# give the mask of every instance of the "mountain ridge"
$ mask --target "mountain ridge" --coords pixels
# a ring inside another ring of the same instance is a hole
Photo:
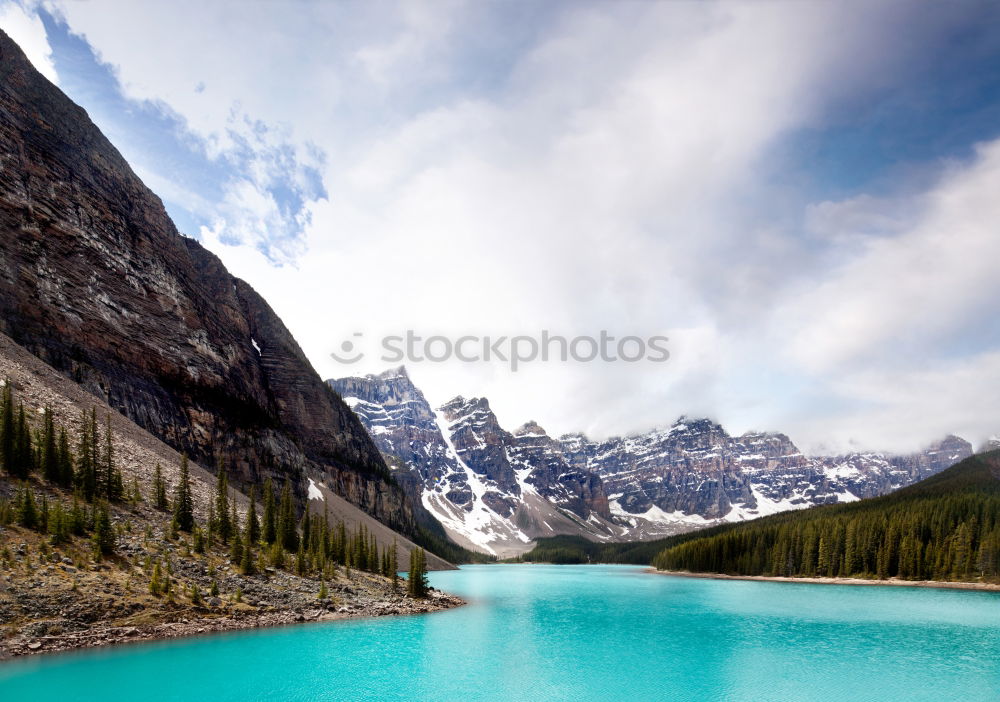
[[[805,456],[784,433],[752,431],[731,437],[720,424],[709,419],[682,417],[669,426],[596,442],[577,432],[551,438],[537,422],[529,421],[511,433],[502,428],[486,398],[455,397],[434,410],[403,367],[376,374],[327,380],[350,404],[385,455],[398,458],[396,476],[406,475],[415,502],[418,498],[441,522],[453,538],[507,557],[528,551],[534,539],[566,534],[601,542],[654,538],[819,504],[845,503],[891,491],[931,475],[972,453],[970,444],[957,437],[947,437],[919,453],[900,455],[873,452],[831,456]]]

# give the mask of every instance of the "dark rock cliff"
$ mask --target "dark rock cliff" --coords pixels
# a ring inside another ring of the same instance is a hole
[[[588,470],[570,466],[563,455],[563,447],[559,441],[550,437],[536,422],[531,421],[514,431],[514,439],[509,451],[514,467],[531,469],[526,479],[541,495],[563,508],[567,509],[583,519],[587,519],[592,512],[608,520],[612,519],[608,501],[601,478]]]
[[[332,489],[387,524],[410,532],[414,525],[412,509],[389,475],[381,456],[357,418],[319,378],[282,322],[248,284],[232,276],[217,258],[194,240],[179,235],[162,205],[82,110],[32,67],[16,44],[0,31],[0,328],[25,348],[68,375],[170,445],[209,467],[222,460],[240,482],[259,482],[267,476],[291,479],[302,496],[305,473],[322,478]]]
[[[329,380],[330,386],[343,396],[367,428],[382,452],[398,460],[395,465],[409,469],[394,472],[396,479],[410,490],[411,497],[421,498],[425,492],[442,495],[450,505],[463,511],[472,519],[479,504],[470,481],[480,482],[481,501],[501,517],[509,520],[524,504],[521,481],[558,508],[572,513],[584,521],[594,514],[607,520],[612,519],[608,500],[599,475],[566,463],[562,455],[562,443],[548,436],[536,423],[529,423],[513,434],[504,430],[485,399],[456,397],[435,412],[410,378],[405,368],[400,367],[381,374]]]

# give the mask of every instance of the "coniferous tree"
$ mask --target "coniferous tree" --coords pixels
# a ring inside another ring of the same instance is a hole
[[[243,575],[254,575],[256,572],[256,563],[254,553],[251,545],[247,543],[243,547],[242,555],[240,564],[240,568]]]
[[[250,544],[254,544],[260,541],[261,535],[261,527],[257,517],[256,504],[256,490],[255,486],[251,486],[249,494],[249,504],[247,513],[246,530],[246,541]]]
[[[113,529],[110,521],[110,517],[108,507],[106,503],[102,502],[95,507],[94,531],[92,539],[96,556],[110,555],[114,553],[115,547],[115,538]]]
[[[239,533],[234,533],[230,540],[231,542],[230,557],[231,561],[238,566],[242,564],[244,553],[242,539]]]
[[[366,532],[364,524],[360,524],[358,528],[358,532],[354,534],[352,549],[352,565],[359,570],[367,570],[367,555]]]
[[[187,532],[191,532],[194,526],[193,501],[191,490],[187,455],[182,453],[180,472],[180,479],[175,493],[173,523],[176,529]]]
[[[15,448],[15,414],[13,401],[12,384],[9,378],[4,381],[2,397],[0,401],[0,468],[15,476],[14,460]]]
[[[49,519],[49,505],[47,497],[43,492],[42,496],[41,503],[38,513],[38,523],[37,528],[40,532],[45,533],[48,531]]]
[[[407,594],[412,597],[415,597],[416,586],[415,584],[416,580],[415,575],[417,570],[416,561],[416,549],[414,548],[410,550],[409,559],[409,566],[407,578]]]
[[[39,516],[33,492],[27,483],[23,483],[18,499],[18,504],[17,515],[19,524],[24,527],[30,529],[36,529],[39,524]]]
[[[286,480],[282,493],[278,517],[278,525],[279,537],[285,550],[290,553],[297,551],[299,542],[296,526],[295,511],[294,505],[291,494],[291,489],[289,484]]]
[[[241,555],[240,567],[243,575],[252,575],[256,572],[253,546],[256,541],[253,534],[256,518],[252,511],[255,507],[251,496],[250,508],[244,529],[243,546],[243,551]]]
[[[87,517],[84,509],[80,504],[75,495],[73,496],[72,508],[70,512],[70,527],[71,533],[77,536],[81,536],[85,534],[87,527]]]
[[[41,471],[46,480],[57,485],[61,482],[61,474],[56,433],[51,407],[45,407],[41,441]]]
[[[347,544],[346,524],[341,519],[338,524],[337,539],[337,560],[343,565],[348,565]]]
[[[301,538],[304,543],[308,545],[310,538],[310,533],[311,523],[309,511],[306,509],[301,521]]]
[[[14,477],[27,478],[30,473],[34,463],[31,442],[31,433],[27,421],[23,402],[19,402],[14,426],[14,434],[12,467],[9,471]]]
[[[306,563],[305,552],[301,542],[300,542],[296,556],[296,573],[301,576],[306,575]]]
[[[418,598],[423,598],[427,595],[428,584],[426,576],[426,567],[425,554],[422,548],[415,547],[411,550],[410,559],[410,568],[408,580],[408,591],[411,597]]]
[[[69,446],[68,436],[65,428],[60,427],[59,432],[59,438],[57,446],[58,456],[57,460],[59,476],[58,483],[64,487],[69,487],[73,485],[74,481],[73,458]]]
[[[67,512],[61,503],[57,502],[51,509],[48,521],[48,529],[53,545],[58,545],[69,541],[71,532],[70,519]]]
[[[269,544],[273,544],[277,538],[277,528],[276,505],[272,482],[270,478],[265,481],[264,490],[264,511],[262,529],[262,538],[265,543]]]
[[[120,501],[124,496],[124,487],[121,473],[116,464],[114,457],[110,413],[106,417],[106,426],[104,448],[102,459],[101,481],[105,500],[109,502]]]
[[[83,496],[88,502],[93,501],[98,491],[97,441],[96,436],[96,413],[92,410],[89,414],[84,410],[81,424],[80,439],[77,455],[76,484]]]
[[[149,590],[151,594],[158,597],[163,593],[163,581],[162,583],[163,576],[161,566],[159,561],[157,561],[153,569],[153,570],[150,582]]]
[[[229,521],[231,530],[234,536],[239,535],[241,531],[240,522],[236,506],[236,500],[234,496],[230,496],[230,517]]]
[[[154,506],[158,509],[164,510],[168,509],[169,505],[167,494],[166,482],[163,477],[161,467],[158,462],[155,467],[153,486],[153,498]]]
[[[395,539],[390,551],[389,561],[391,565],[389,576],[391,580],[391,584],[393,592],[397,591],[399,586],[398,565],[398,548]]]
[[[274,543],[271,548],[270,559],[272,566],[279,569],[284,567],[285,563],[285,554],[280,540]]]

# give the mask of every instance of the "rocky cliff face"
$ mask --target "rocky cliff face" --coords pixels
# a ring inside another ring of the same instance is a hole
[[[424,509],[424,495],[436,492],[452,504],[466,511],[472,511],[474,498],[464,467],[460,465],[452,449],[445,443],[435,415],[421,392],[410,381],[403,368],[380,375],[361,378],[348,378],[330,385],[341,395],[367,428],[380,451],[387,456],[395,478],[407,493],[416,508],[416,518],[425,526],[436,531],[441,527],[432,523],[434,516]]]
[[[850,501],[886,493],[930,476],[971,454],[969,443],[951,436],[920,453],[909,455],[862,453],[833,457],[805,456],[784,433],[749,432],[736,438],[712,420],[681,418],[668,428],[595,442],[578,433],[552,438],[534,421],[510,433],[502,428],[485,399],[454,398],[435,412],[402,368],[376,376],[328,381],[352,405],[381,448],[419,487],[421,501],[458,541],[499,553],[523,552],[532,538],[555,533],[581,534],[595,540],[649,538],[808,506]]]
[[[382,374],[327,381],[355,411],[396,470],[397,480],[404,485],[417,487],[420,504],[442,524],[450,536],[463,545],[503,555],[525,551],[534,537],[576,532],[599,540],[621,535],[611,517],[609,504],[598,475],[571,467],[561,458],[559,442],[547,436],[535,423],[526,425],[513,434],[503,429],[485,399],[456,397],[435,411],[402,367]]]
[[[220,261],[196,242],[179,235],[158,198],[147,189],[83,110],[33,69],[18,47],[0,32],[0,330],[160,438],[207,466],[223,460],[238,481],[291,478],[301,496],[305,494],[305,476],[312,475],[379,519],[405,531],[413,525],[413,513],[400,490],[387,482],[388,473],[379,453],[356,417],[318,377],[285,326],[248,284],[230,275]]]
[[[571,465],[564,454],[562,446],[558,440],[552,438],[534,421],[524,425],[514,432],[512,445],[509,450],[513,465],[528,472],[523,480],[549,501],[585,520],[594,514],[610,521],[612,517],[602,478],[585,467]]]
[[[510,517],[517,508],[521,492],[521,487],[510,460],[507,448],[513,444],[513,437],[500,426],[487,401],[483,398],[466,399],[459,396],[439,408],[446,423],[450,440],[458,458],[488,486],[482,497],[483,502],[495,512],[505,518]]]

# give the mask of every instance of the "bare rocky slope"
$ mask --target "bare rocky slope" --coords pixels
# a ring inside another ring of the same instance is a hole
[[[319,378],[280,319],[247,283],[230,275],[219,259],[193,240],[180,235],[161,204],[82,110],[33,68],[14,42],[0,31],[0,331],[175,449],[212,469],[222,460],[241,483],[261,483],[267,477],[292,479],[298,499],[305,501],[310,476],[389,526],[411,535],[417,533],[413,509],[400,488],[391,480],[382,457],[355,416]]]
[[[320,580],[269,567],[256,575],[243,575],[230,561],[225,547],[209,548],[205,555],[192,553],[189,534],[173,541],[167,537],[170,515],[151,505],[155,465],[160,464],[171,495],[179,475],[180,454],[0,333],[0,378],[11,383],[36,425],[43,407],[52,410],[56,424],[75,430],[83,410],[95,409],[99,418],[110,417],[114,452],[126,486],[137,484],[143,501],[112,504],[112,521],[116,532],[115,557],[95,560],[89,541],[81,538],[54,547],[47,536],[11,524],[0,529],[0,658],[69,648],[305,621],[428,611],[461,604],[455,599],[434,591],[428,600],[413,600],[393,591],[386,577],[338,567],[327,580],[328,597],[319,599]],[[362,526],[383,546],[396,542],[399,548],[397,567],[405,570],[413,543],[314,481],[310,502],[314,512],[326,512],[332,522],[342,521],[352,533]],[[194,463],[190,468],[196,520],[204,526],[216,485],[216,476]],[[168,599],[147,592],[151,575],[148,558],[171,564],[175,595]],[[70,501],[71,496],[34,477],[28,483],[39,498],[44,495],[50,503]],[[0,473],[0,500],[11,500],[19,486]],[[250,502],[242,492],[230,489],[242,520]],[[426,554],[430,570],[454,567],[431,554]],[[197,586],[202,596],[199,602],[191,598],[190,587]],[[213,580],[220,590],[219,596],[209,596]]]

